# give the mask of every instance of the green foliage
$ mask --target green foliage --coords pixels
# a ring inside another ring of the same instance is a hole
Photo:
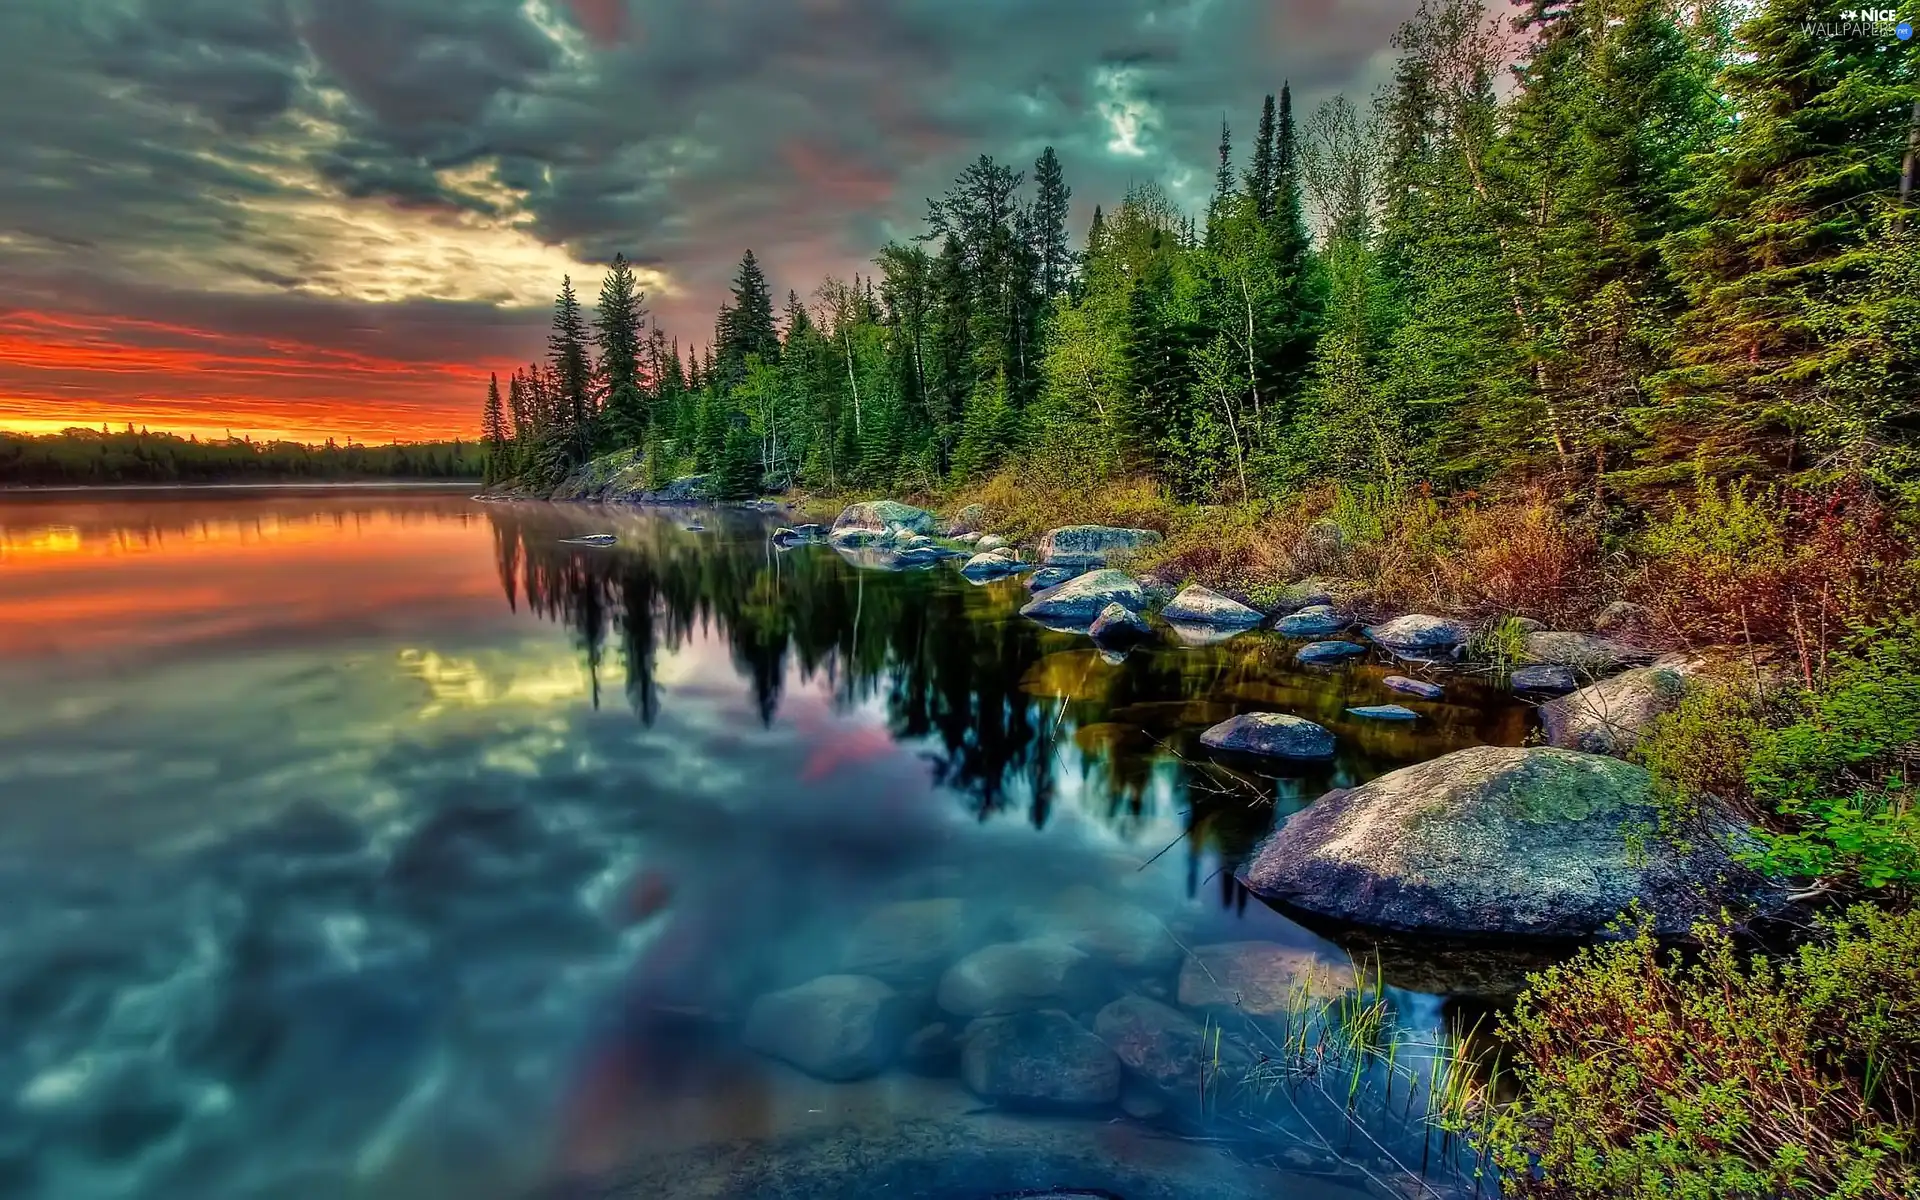
[[[1762,1200],[1791,1195],[1896,1200],[1920,1184],[1920,913],[1861,908],[1819,922],[1813,939],[1781,962],[1739,952],[1724,929],[1702,925],[1695,956],[1663,955],[1645,928],[1629,940],[1592,947],[1539,975],[1499,1025],[1517,1059],[1518,1099],[1482,1109],[1473,1130],[1514,1193],[1584,1200],[1700,1198]]]

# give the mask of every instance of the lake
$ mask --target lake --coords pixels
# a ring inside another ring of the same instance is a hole
[[[1245,894],[1233,871],[1273,824],[1324,792],[1466,745],[1522,742],[1532,710],[1461,678],[1431,705],[1386,691],[1382,663],[1312,674],[1291,664],[1293,644],[1261,631],[1202,646],[1166,639],[1119,658],[1018,617],[1023,581],[969,584],[951,563],[903,573],[858,569],[824,544],[776,550],[764,514],[480,503],[454,491],[272,490],[0,496],[0,1193],[12,1197],[364,1198],[990,1196],[1058,1189],[1127,1198],[1473,1196],[1474,1156],[1424,1119],[1464,1037],[1514,977],[1498,949],[1409,945],[1297,922]],[[1212,757],[1197,741],[1206,726],[1244,711],[1291,711],[1335,731],[1337,759],[1293,774]],[[1188,1046],[1186,1060],[1115,1078],[1103,1040],[1121,1010],[1162,1022],[1152,1046]],[[1414,723],[1365,723],[1348,706],[1406,701],[1424,714]],[[611,548],[564,539],[614,532]]]

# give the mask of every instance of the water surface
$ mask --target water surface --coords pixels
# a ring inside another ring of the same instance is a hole
[[[842,969],[850,935],[888,905],[945,900],[965,916],[960,951],[1001,939],[1080,936],[1088,901],[1162,921],[1183,946],[1266,941],[1335,967],[1372,955],[1406,1075],[1491,986],[1465,960],[1311,931],[1243,894],[1232,870],[1274,822],[1322,793],[1464,745],[1520,742],[1529,711],[1463,680],[1411,725],[1350,719],[1347,706],[1396,701],[1378,664],[1310,674],[1291,666],[1292,644],[1260,632],[1205,647],[1166,642],[1108,662],[1084,638],[1022,621],[1019,579],[974,587],[948,565],[900,574],[856,569],[827,547],[773,550],[767,517],[478,503],[452,492],[363,490],[0,497],[0,1015],[0,1194],[24,1197],[372,1197],[981,1195],[1070,1184],[1135,1197],[1471,1195],[1471,1159],[1422,1124],[1423,1099],[1374,1069],[1356,1086],[1327,1074],[1164,1115],[1015,1113],[984,1104],[939,1064],[850,1084],[817,1081],[740,1046],[740,1016],[758,994]],[[1335,762],[1290,774],[1208,757],[1197,734],[1235,711],[1293,711],[1335,730]],[[1106,990],[1178,1000],[1177,966],[1103,967]],[[932,981],[900,984],[933,1023]],[[611,549],[562,541],[603,530],[620,536]]]

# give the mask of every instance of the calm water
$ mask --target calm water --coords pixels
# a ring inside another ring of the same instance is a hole
[[[0,1138],[0,1194],[24,1198],[378,1197],[987,1195],[1067,1184],[1132,1197],[1471,1195],[1471,1160],[1422,1124],[1423,1095],[1370,1066],[1358,1085],[1332,1069],[1156,1116],[1017,1114],[982,1103],[938,1059],[857,1083],[822,1083],[742,1047],[739,1017],[756,995],[841,969],[865,922],[937,912],[938,927],[907,938],[929,975],[897,977],[925,1026],[943,959],[1012,937],[1069,939],[1150,913],[1187,946],[1263,940],[1339,970],[1353,953],[1377,957],[1401,1074],[1425,1076],[1424,1056],[1499,983],[1473,956],[1312,932],[1239,892],[1232,869],[1275,820],[1326,790],[1464,745],[1522,740],[1528,711],[1461,682],[1414,727],[1346,719],[1347,705],[1393,701],[1375,664],[1310,676],[1289,667],[1290,646],[1263,633],[1103,660],[1084,639],[1023,622],[1020,580],[974,587],[948,565],[901,575],[854,569],[825,546],[774,552],[756,514],[638,512],[477,503],[452,493],[222,493],[0,498]],[[1281,779],[1207,758],[1196,737],[1210,723],[1244,710],[1292,711],[1329,725],[1343,748],[1332,766]],[[1077,1016],[1127,991],[1178,1001],[1178,963],[1108,963],[1094,950],[1102,990]],[[562,543],[599,530],[620,535],[610,550]]]

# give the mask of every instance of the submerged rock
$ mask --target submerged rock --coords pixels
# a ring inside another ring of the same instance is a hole
[[[1252,1059],[1237,1043],[1215,1038],[1208,1028],[1176,1008],[1143,996],[1125,996],[1104,1006],[1095,1017],[1093,1029],[1131,1076],[1178,1100],[1191,1104],[1213,1091],[1216,1082],[1224,1078],[1238,1081]]]
[[[1049,937],[988,945],[953,964],[941,978],[936,999],[941,1010],[960,1017],[980,1017],[1051,1007],[1080,1010],[1098,994],[1102,974],[1091,956],[1064,941]]]
[[[1053,898],[1048,908],[1027,913],[1027,926],[1128,971],[1159,970],[1171,967],[1182,954],[1172,934],[1153,912],[1126,900],[1083,885],[1070,888]]]
[[[595,546],[610,546],[616,544],[617,540],[616,535],[609,533],[597,533],[583,535],[563,540],[570,544],[575,544]]]
[[[1560,695],[1577,690],[1580,684],[1573,670],[1567,666],[1547,664],[1534,664],[1514,669],[1509,677],[1513,691],[1541,695]]]
[[[909,1035],[901,1047],[900,1061],[906,1069],[917,1074],[936,1076],[951,1074],[961,1048],[956,1031],[946,1022],[936,1022],[924,1026]]]
[[[1301,648],[1295,655],[1296,661],[1308,665],[1329,665],[1367,654],[1366,647],[1356,643],[1335,640],[1313,642]]]
[[[1095,525],[1059,527],[1043,534],[1037,553],[1043,565],[1089,568],[1106,566],[1115,558],[1161,542],[1161,535],[1155,531]]]
[[[1276,713],[1249,713],[1236,716],[1209,728],[1200,737],[1201,744],[1211,749],[1293,759],[1312,760],[1328,758],[1334,754],[1334,736],[1320,725],[1299,717]]]
[[[834,523],[829,536],[836,545],[862,546],[890,538],[893,528],[903,528],[915,533],[932,533],[937,521],[931,512],[889,500],[877,500],[853,504],[844,509]]]
[[[978,1020],[966,1029],[961,1056],[961,1075],[968,1088],[983,1098],[1016,1107],[1091,1107],[1115,1103],[1120,1093],[1121,1063],[1102,1039],[1061,1010],[1048,1009]]]
[[[1196,946],[1180,971],[1177,995],[1180,1004],[1188,1008],[1233,1009],[1249,1015],[1262,1016],[1287,1013],[1300,1007],[1303,1002],[1329,999],[1353,988],[1356,976],[1350,964],[1334,964],[1307,950],[1264,941],[1244,941]]]
[[[1382,682],[1388,689],[1432,700],[1441,699],[1446,691],[1442,686],[1432,683],[1398,675],[1390,675]]]
[[[1324,637],[1347,628],[1352,622],[1340,614],[1330,604],[1321,604],[1306,607],[1281,619],[1274,624],[1275,631],[1287,637]]]
[[[1420,715],[1416,712],[1398,704],[1351,707],[1345,710],[1350,714],[1364,718],[1386,720],[1415,720]]]
[[[1046,623],[1083,626],[1090,624],[1109,603],[1116,603],[1135,612],[1146,605],[1145,593],[1136,582],[1124,572],[1111,568],[1092,571],[1040,592],[1020,610],[1021,615]]]
[[[1639,901],[1662,934],[1683,933],[1697,920],[1760,894],[1760,880],[1728,855],[1726,842],[1747,837],[1744,826],[1720,813],[1709,813],[1682,849],[1661,835],[1661,817],[1646,770],[1619,760],[1549,747],[1476,747],[1389,773],[1359,787],[1331,792],[1291,817],[1261,845],[1241,879],[1255,894],[1338,919],[1385,929],[1469,935],[1502,934],[1578,938],[1596,935],[1631,902]]]
[[[979,931],[981,922],[971,918],[962,900],[955,898],[933,898],[893,902],[870,911],[851,929],[842,951],[841,968],[848,973],[874,976],[902,988],[930,981],[962,954]]]
[[[1623,755],[1631,750],[1651,721],[1677,707],[1685,695],[1695,663],[1673,655],[1650,666],[1632,669],[1579,689],[1550,702],[1540,712],[1548,745],[1600,754]]]
[[[1164,608],[1161,614],[1167,621],[1195,625],[1235,628],[1248,628],[1260,624],[1265,618],[1261,612],[1228,597],[1196,584],[1190,584],[1181,590]]]
[[[1365,633],[1370,639],[1398,656],[1412,658],[1448,657],[1455,648],[1466,643],[1471,638],[1471,630],[1460,622],[1422,614],[1409,614],[1367,629]]]
[[[1095,641],[1111,645],[1125,645],[1143,640],[1151,636],[1151,629],[1144,617],[1116,602],[1110,602],[1101,611],[1089,628],[1089,634]]]
[[[741,1036],[747,1048],[781,1059],[817,1077],[830,1080],[853,1080],[877,1074],[889,1064],[903,1034],[904,1001],[895,990],[876,978],[853,975],[826,975],[795,987],[761,996],[750,1008]]]

